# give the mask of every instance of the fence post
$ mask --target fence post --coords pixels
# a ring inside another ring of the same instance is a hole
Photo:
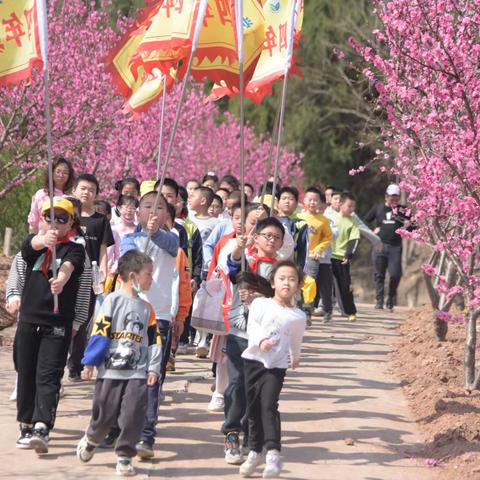
[[[11,246],[13,233],[13,229],[9,227],[6,227],[5,230],[4,241],[3,252],[5,256],[10,257],[11,255]]]

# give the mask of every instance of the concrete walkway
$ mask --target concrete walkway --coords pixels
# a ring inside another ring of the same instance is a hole
[[[407,405],[398,382],[391,373],[388,358],[391,343],[396,337],[395,327],[407,311],[400,309],[394,314],[381,314],[366,306],[361,306],[358,322],[349,324],[345,319],[335,318],[333,324],[327,326],[317,323],[306,332],[301,369],[288,375],[281,399],[284,466],[283,479],[342,480],[433,480],[435,472],[425,467],[423,460],[410,458],[421,439],[415,424],[411,421]],[[223,415],[207,413],[206,406],[210,397],[211,379],[208,375],[210,364],[207,360],[198,360],[189,355],[178,357],[177,372],[168,377],[166,388],[167,398],[161,408],[155,461],[143,463],[135,461],[140,478],[172,478],[185,479],[240,478],[237,468],[224,463],[222,450],[223,438],[219,431]],[[83,465],[75,458],[75,447],[87,424],[90,412],[92,383],[65,384],[66,395],[60,402],[56,427],[51,437],[50,454],[38,458],[33,451],[22,451],[15,448],[17,425],[15,421],[15,403],[8,400],[14,381],[11,359],[11,349],[0,346],[0,479],[102,479],[117,478],[114,471],[115,456],[112,451],[99,450],[89,464]]]

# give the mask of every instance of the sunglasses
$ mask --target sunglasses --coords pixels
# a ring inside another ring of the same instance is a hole
[[[57,224],[63,225],[67,224],[70,218],[71,217],[67,214],[63,214],[65,215],[59,214],[61,215],[55,215],[54,218],[54,222],[59,223]],[[50,224],[51,218],[49,214],[45,214],[43,217],[44,221]]]

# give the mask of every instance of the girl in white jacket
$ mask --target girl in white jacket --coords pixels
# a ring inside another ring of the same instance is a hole
[[[295,298],[300,288],[303,275],[293,261],[282,261],[275,264],[272,270],[270,280],[275,293],[273,298],[258,298],[253,301],[249,311],[247,331],[248,335],[248,348],[242,353],[245,363],[245,374],[247,394],[247,412],[250,452],[247,459],[240,467],[240,474],[245,477],[251,476],[259,464],[263,463],[262,450],[266,450],[266,464],[262,478],[276,478],[280,473],[282,465],[280,456],[281,442],[280,415],[278,411],[278,402],[286,371],[290,362],[293,369],[299,366],[300,349],[306,322],[306,314],[296,306]]]

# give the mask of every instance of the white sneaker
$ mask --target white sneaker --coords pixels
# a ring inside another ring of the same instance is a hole
[[[34,449],[37,454],[44,454],[48,453],[49,434],[49,430],[45,424],[41,422],[37,422],[34,427],[30,440],[29,444],[30,448]]]
[[[207,408],[208,412],[223,412],[224,410],[224,397],[222,394],[218,393],[214,393],[211,399]]]
[[[231,432],[226,435],[225,440],[225,450],[224,448],[225,455],[225,459],[226,463],[233,465],[241,465],[243,462],[243,456],[241,452],[239,437],[237,432]]]
[[[16,448],[23,449],[28,449],[33,448],[30,446],[30,442],[33,432],[33,425],[25,424],[20,424],[20,433],[18,438],[16,442]]]
[[[85,462],[90,461],[94,454],[95,448],[99,445],[92,442],[88,440],[87,434],[85,434],[80,441],[77,447],[76,454],[77,452],[77,457],[80,461]]]
[[[239,472],[241,476],[246,477],[250,477],[254,473],[256,469],[263,461],[263,455],[252,450],[251,449],[246,460],[240,467]]]
[[[280,474],[282,467],[282,463],[279,450],[268,450],[266,457],[266,464],[265,468],[263,472],[263,478],[277,478]]]
[[[132,464],[132,462],[130,458],[126,457],[119,457],[121,456],[117,457],[116,471],[117,475],[122,476],[132,476],[136,475],[136,472]]]

